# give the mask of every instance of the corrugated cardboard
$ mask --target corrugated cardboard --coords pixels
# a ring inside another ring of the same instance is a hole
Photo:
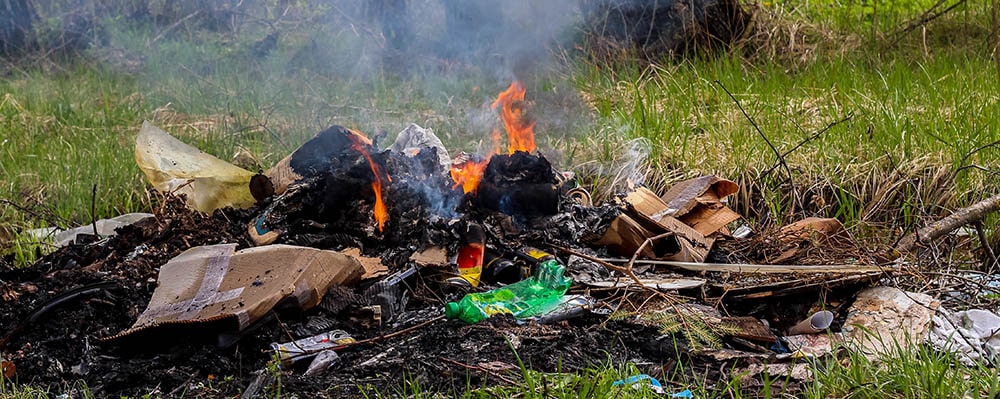
[[[262,317],[284,298],[293,298],[302,309],[308,309],[318,304],[323,294],[334,284],[346,285],[357,281],[365,270],[357,259],[337,252],[286,245],[272,245],[235,251],[236,243],[191,248],[170,260],[160,268],[157,287],[146,309],[138,318],[132,327],[113,338],[121,337],[139,331],[165,325],[215,321],[226,318],[236,320],[240,331]]]
[[[621,214],[614,220],[601,238],[593,244],[605,246],[613,252],[622,256],[630,256],[635,253],[646,239],[657,235],[643,227],[635,220],[625,214]],[[648,245],[643,251],[641,255],[645,258],[658,258],[654,247]],[[675,244],[673,250],[668,254],[661,254],[661,256],[666,256],[677,252],[679,246]]]
[[[727,224],[740,218],[740,215],[730,209],[721,202],[722,199],[737,192],[739,188],[737,184],[729,180],[712,175],[708,175],[683,181],[674,185],[661,198],[666,205],[665,214],[676,218],[690,226],[703,235],[710,235],[725,228]]]
[[[618,255],[630,257],[635,254],[646,240],[663,235],[655,241],[644,247],[640,255],[645,258],[650,259],[692,262],[703,262],[715,240],[707,237],[673,217],[665,215],[667,204],[651,191],[645,188],[638,188],[625,198],[626,210],[614,220],[601,238],[593,244],[606,246]]]

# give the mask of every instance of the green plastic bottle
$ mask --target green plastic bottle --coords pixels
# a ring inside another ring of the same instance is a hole
[[[481,293],[469,293],[459,302],[449,302],[445,308],[445,316],[450,319],[458,319],[473,324],[494,315],[506,313],[512,315],[516,318],[524,318],[544,314],[559,304],[562,297],[571,285],[571,280],[564,276],[565,267],[556,260],[550,259],[538,265],[535,275],[524,280],[493,290]]]

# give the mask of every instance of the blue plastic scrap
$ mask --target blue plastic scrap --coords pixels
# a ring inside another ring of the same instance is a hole
[[[653,391],[659,394],[665,394],[666,392],[660,382],[656,379],[646,374],[638,374],[612,383],[613,386],[618,386],[627,385],[640,390],[644,385],[647,386]],[[689,389],[669,395],[672,398],[677,398],[690,399],[694,397],[692,392]]]
[[[640,374],[625,378],[625,379],[613,382],[612,386],[619,386],[627,384],[632,387],[640,390],[644,385],[649,387],[653,391],[660,394],[664,394],[665,392],[661,383],[656,379],[646,374]],[[641,383],[646,380],[646,384]]]

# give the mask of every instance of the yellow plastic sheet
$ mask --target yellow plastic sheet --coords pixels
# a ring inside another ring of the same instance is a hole
[[[249,190],[249,182],[254,173],[238,167],[197,149],[175,138],[165,131],[145,121],[136,139],[135,156],[136,162],[154,188],[161,192],[172,192],[186,195],[188,206],[199,211],[209,213],[219,208],[228,207],[246,208],[256,203]]]

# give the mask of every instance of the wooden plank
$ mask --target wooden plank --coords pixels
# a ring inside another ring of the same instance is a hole
[[[771,265],[749,264],[728,264],[706,263],[671,261],[651,260],[636,259],[635,264],[643,264],[672,267],[690,271],[703,272],[725,272],[766,274],[777,273],[828,273],[855,274],[873,272],[882,272],[897,271],[898,267],[891,265],[859,265],[855,264],[827,265]],[[605,261],[615,263],[626,263],[628,259],[621,258],[617,259],[601,259]]]

